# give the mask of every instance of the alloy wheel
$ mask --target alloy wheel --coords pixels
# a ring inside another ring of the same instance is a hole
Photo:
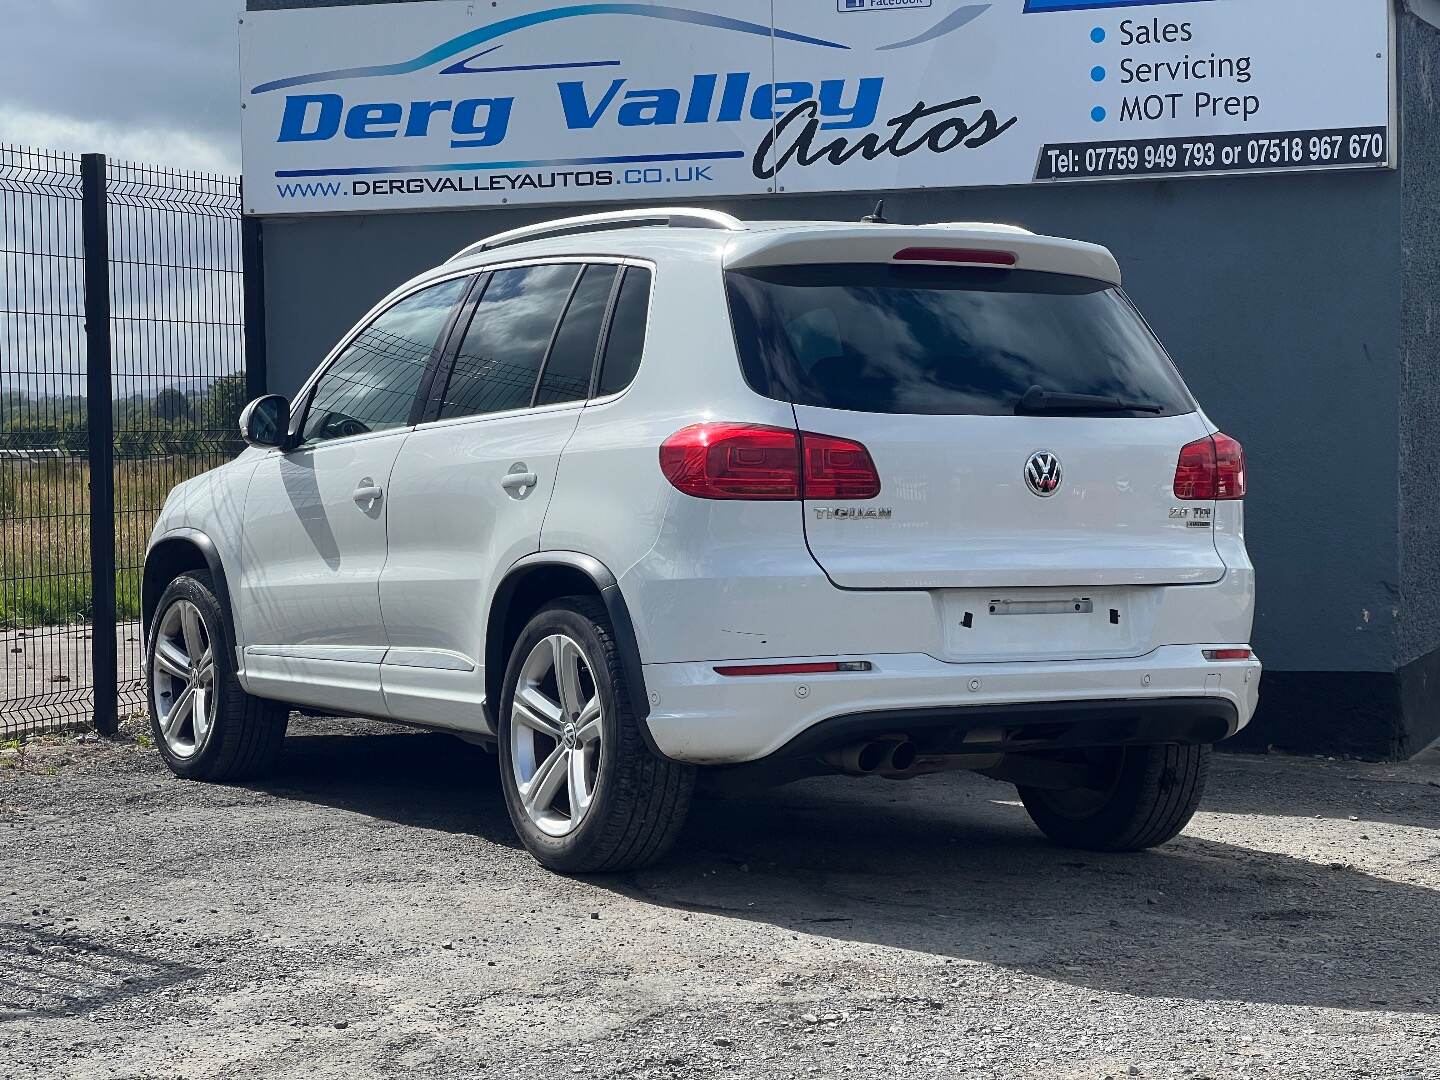
[[[210,635],[199,610],[190,600],[178,599],[164,612],[156,635],[152,657],[153,673],[152,708],[167,748],[178,758],[190,758],[202,750],[214,727],[216,696],[214,690],[215,668]]]
[[[578,828],[593,805],[603,750],[602,724],[603,710],[592,667],[580,644],[565,634],[552,634],[537,642],[523,663],[514,694],[510,720],[511,768],[521,802],[530,820],[548,836],[562,837]]]

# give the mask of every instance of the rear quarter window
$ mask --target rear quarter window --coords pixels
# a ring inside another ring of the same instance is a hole
[[[804,405],[873,413],[1011,415],[1026,392],[1037,385],[1049,393],[1103,396],[1149,406],[1128,415],[1178,415],[1196,407],[1165,352],[1127,298],[1116,288],[1091,279],[1032,271],[853,264],[764,268],[726,273],[727,290],[741,364],[749,385],[764,396]]]
[[[641,362],[647,331],[652,275],[648,268],[632,266],[625,269],[611,319],[595,396],[614,394],[628,387],[635,377]]]
[[[585,268],[565,310],[545,364],[535,403],[541,405],[585,400],[589,394],[603,322],[613,289],[618,267],[593,263]]]

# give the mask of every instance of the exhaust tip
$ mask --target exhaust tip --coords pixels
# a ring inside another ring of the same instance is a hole
[[[888,770],[896,772],[907,772],[915,766],[918,756],[918,750],[913,742],[907,740],[902,742],[890,744],[888,759],[886,763]]]
[[[856,757],[855,763],[859,771],[865,773],[872,773],[879,769],[885,762],[889,744],[881,742],[870,742],[861,747]]]
[[[902,736],[888,736],[854,744],[827,753],[824,758],[828,763],[852,775],[882,774],[887,776],[910,771],[918,762],[918,749],[912,741]]]

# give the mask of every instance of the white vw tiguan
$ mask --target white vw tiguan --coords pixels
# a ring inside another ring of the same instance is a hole
[[[519,837],[542,864],[569,873],[637,867],[661,857],[680,829],[699,773],[773,781],[826,772],[901,778],[964,768],[1015,784],[1037,826],[1061,844],[1126,851],[1164,843],[1186,825],[1203,790],[1211,746],[1249,721],[1261,670],[1250,648],[1254,578],[1243,540],[1244,453],[1206,418],[1121,286],[1117,262],[1104,248],[990,224],[746,223],[716,212],[672,208],[600,214],[511,231],[474,245],[387,296],[335,347],[294,399],[261,397],[243,413],[244,454],[172,491],[151,540],[142,584],[149,698],[157,747],[177,776],[219,781],[258,775],[275,760],[291,709],[394,720],[453,732],[497,748],[505,800]]]

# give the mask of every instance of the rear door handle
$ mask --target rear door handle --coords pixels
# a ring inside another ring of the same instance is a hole
[[[352,496],[356,504],[367,510],[371,509],[383,496],[383,489],[371,481],[363,481],[355,490]]]
[[[523,494],[538,485],[538,476],[533,472],[513,472],[506,475],[501,482],[502,487],[509,491]]]

